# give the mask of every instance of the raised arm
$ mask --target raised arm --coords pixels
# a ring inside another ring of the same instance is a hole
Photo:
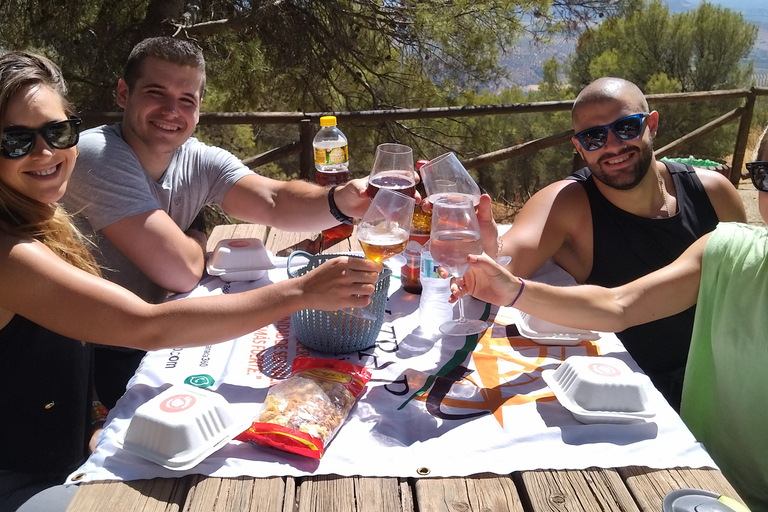
[[[103,233],[118,250],[124,255],[151,280],[164,288],[173,292],[188,292],[196,286],[203,274],[205,257],[205,250],[199,238],[185,234],[166,212],[158,209],[127,217],[103,228]]]
[[[280,181],[257,175],[249,175],[238,180],[229,190],[225,196],[222,205],[225,212],[238,219],[249,222],[263,224],[291,231],[316,231],[334,226],[339,223],[330,212],[328,197],[328,188],[300,180]],[[353,218],[361,218],[371,203],[365,192],[367,180],[358,178],[338,187],[334,192],[334,199],[337,207],[344,214]]]
[[[72,338],[90,342],[151,350],[172,347],[196,346],[223,341],[251,332],[302,309],[336,310],[345,307],[367,305],[374,290],[381,265],[367,259],[341,257],[333,259],[301,277],[276,283],[248,292],[201,298],[188,298],[155,305],[148,304],[119,286],[84,272],[66,263],[39,242],[12,243],[0,237],[0,309],[21,315],[46,328]]]
[[[466,292],[479,299],[501,306],[509,305],[516,298],[514,307],[539,318],[559,324],[577,328],[614,332],[681,312],[695,304],[698,296],[703,252],[710,235],[706,235],[689,247],[677,260],[665,267],[625,285],[611,289],[590,285],[558,287],[525,280],[525,286],[521,294],[522,281],[484,255],[468,257],[472,268],[463,278],[455,280],[452,285],[453,301]]]
[[[556,262],[579,281],[583,281],[587,276],[591,268],[591,249],[592,245],[591,224],[591,211],[583,188],[575,181],[559,181],[546,187],[532,196],[517,215],[510,229],[501,237],[502,245],[501,255],[511,256],[512,260],[508,268],[516,275],[528,277],[541,267],[548,259],[555,258]]]

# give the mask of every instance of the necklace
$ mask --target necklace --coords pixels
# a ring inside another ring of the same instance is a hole
[[[664,209],[666,213],[667,218],[671,217],[670,212],[668,205],[666,193],[663,184],[663,180],[659,171],[657,170],[656,172],[658,180],[659,186],[662,196],[664,204]]]

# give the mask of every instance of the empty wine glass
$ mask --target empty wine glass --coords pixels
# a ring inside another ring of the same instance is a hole
[[[366,258],[380,263],[385,260],[402,252],[405,248],[408,242],[415,203],[414,199],[393,190],[382,188],[377,193],[357,227],[357,238],[362,248]],[[342,310],[353,316],[369,320],[375,320],[376,316],[366,308],[352,307]]]
[[[483,254],[483,244],[479,225],[473,203],[467,196],[444,196],[439,198],[433,203],[431,231],[430,251],[434,261],[444,268],[454,277],[462,277],[470,268],[466,257],[471,254]],[[470,320],[465,317],[463,302],[463,298],[458,300],[459,310],[459,318],[445,323],[440,326],[440,330],[443,334],[462,336],[477,334],[488,328],[488,324],[481,320]]]
[[[369,177],[367,191],[368,196],[373,199],[381,188],[395,190],[410,197],[414,197],[416,184],[412,149],[408,146],[395,143],[384,143],[377,147],[373,165]]]
[[[453,152],[448,152],[433,159],[421,167],[420,172],[429,201],[434,204],[440,197],[462,197],[470,199],[476,207],[479,203],[481,192],[478,186]]]

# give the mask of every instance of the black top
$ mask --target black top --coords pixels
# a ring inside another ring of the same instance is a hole
[[[0,330],[0,374],[4,383],[0,388],[0,408],[2,416],[0,423],[0,469],[39,475],[67,474],[77,468],[87,457],[91,429],[92,377],[92,346],[57,334],[38,325],[19,315],[15,315],[7,326]]]
[[[675,184],[678,211],[673,217],[652,219],[634,215],[615,206],[600,193],[589,170],[584,167],[568,177],[580,182],[588,196],[592,214],[593,232],[593,267],[585,283],[609,287],[625,284],[669,264],[679,256],[696,240],[716,227],[719,220],[706,192],[694,169],[688,165],[664,161]],[[630,354],[672,405],[679,410],[682,380],[693,328],[695,306],[677,315],[630,328],[616,334]]]

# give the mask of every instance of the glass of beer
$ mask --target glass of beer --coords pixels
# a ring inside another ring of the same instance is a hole
[[[472,201],[475,207],[479,204],[481,192],[476,183],[454,153],[450,152],[434,158],[420,168],[421,177],[430,203],[435,204],[442,197],[464,198]]]
[[[405,248],[408,242],[415,203],[415,199],[393,190],[382,188],[377,193],[357,227],[357,238],[366,257],[379,263],[402,252]],[[367,309],[359,307],[353,307],[342,310],[350,315],[369,320],[375,320],[376,316]]]
[[[397,191],[407,196],[414,197],[416,180],[414,169],[412,149],[408,146],[395,143],[384,143],[377,147],[372,168],[369,177],[367,192],[368,196],[372,199],[376,196],[378,191],[383,188]]]

